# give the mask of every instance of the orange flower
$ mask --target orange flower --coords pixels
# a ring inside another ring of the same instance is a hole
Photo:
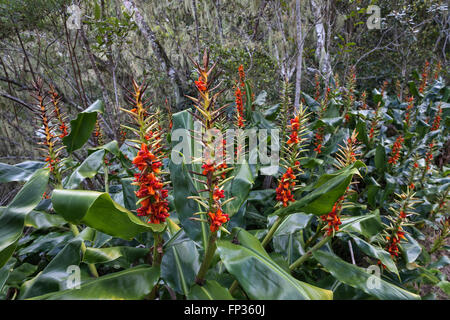
[[[287,144],[296,144],[300,142],[300,140],[298,136],[298,131],[300,127],[299,119],[297,115],[296,117],[290,120],[290,127],[292,131],[290,135],[290,139],[287,142]]]
[[[137,155],[132,162],[140,171],[144,170],[149,164],[149,163],[155,159],[155,156],[150,152],[149,151],[147,145],[143,143]]]
[[[202,165],[202,169],[204,169],[202,173],[202,174],[206,176],[210,172],[214,172],[215,170],[215,168],[214,163],[206,163]]]
[[[140,206],[137,210],[138,216],[144,216],[149,217],[149,223],[153,223],[157,224],[165,222],[165,220],[169,215],[169,210],[168,201],[164,199],[168,198],[168,191],[165,189],[161,179],[157,175],[160,171],[160,167],[162,166],[162,162],[158,160],[154,154],[148,150],[148,146],[146,144],[142,143],[137,155],[132,162],[138,169],[140,173],[135,175],[134,181],[139,187],[138,191],[135,192],[137,198],[141,199]]]
[[[199,91],[203,92],[207,90],[207,87],[201,76],[198,79],[198,81],[195,81],[195,84]]]
[[[218,230],[222,224],[227,222],[228,220],[229,222],[229,218],[228,214],[224,214],[220,208],[219,207],[215,213],[211,212],[208,213],[208,215],[211,221],[210,226],[210,228],[211,232],[215,232],[218,231]]]
[[[402,143],[404,142],[404,138],[400,135],[396,140],[394,143],[391,154],[391,156],[388,160],[388,163],[395,164],[397,163],[400,157],[400,152],[402,148]]]
[[[243,94],[240,88],[238,86],[235,91],[235,96],[236,108],[238,120],[238,127],[242,128],[243,126],[244,128],[244,121],[245,123],[244,115],[243,98]]]
[[[293,168],[289,167],[286,172],[287,173],[284,173],[280,180],[278,187],[276,189],[276,200],[280,201],[285,208],[287,206],[289,202],[294,202],[295,200],[292,193],[294,187],[296,183],[295,181],[296,177],[293,173]]]
[[[313,150],[319,154],[321,153],[321,148],[323,147],[322,142],[324,138],[323,129],[321,126],[319,129],[318,127],[318,132],[316,132],[315,137],[315,141],[314,143],[316,147],[316,148]]]
[[[441,113],[442,115],[442,109],[440,104],[438,107],[438,110],[435,116],[431,130],[431,131],[435,131],[439,129],[441,120],[442,120]]]
[[[330,213],[321,216],[322,221],[326,222],[327,224],[326,231],[327,229],[327,234],[328,236],[332,235],[334,231],[339,231],[339,225],[341,225],[341,221],[340,219],[339,212],[342,207],[342,202],[345,196],[341,196],[338,200],[333,206],[332,210]]]
[[[225,197],[224,192],[224,190],[221,190],[217,187],[215,187],[213,195],[213,199],[216,201],[217,201]]]

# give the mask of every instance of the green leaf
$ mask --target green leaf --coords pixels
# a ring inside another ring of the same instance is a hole
[[[161,266],[161,278],[173,289],[179,293],[184,295],[188,295],[190,288],[194,283],[196,275],[200,267],[200,257],[195,242],[188,238],[183,241],[177,241],[165,248],[165,252],[162,259]],[[178,233],[179,227],[174,224],[169,222],[168,225],[169,226],[168,231],[169,235],[173,237]]]
[[[17,194],[12,201],[3,211],[0,217],[0,267],[4,266],[13,253],[16,247],[18,239],[21,237],[24,225],[26,215],[28,214],[39,204],[46,189],[49,177],[49,169],[38,169]]]
[[[135,185],[132,185],[134,178],[124,178],[120,180],[122,187],[123,196],[124,202],[124,206],[129,210],[136,210],[137,206],[136,205],[136,201],[137,203],[138,199],[136,196],[135,191],[137,191]]]
[[[64,189],[74,189],[78,188],[82,181],[88,178],[92,178],[98,173],[99,169],[103,166],[104,160],[105,150],[98,150],[93,153],[86,158],[72,173],[64,184]]]
[[[52,200],[54,210],[66,220],[74,224],[83,224],[102,232],[112,236],[130,240],[141,233],[151,231],[158,232],[162,232],[165,226],[162,224],[153,224],[145,223],[125,208],[114,202],[111,198],[109,194],[95,191],[73,190],[65,190],[59,189],[53,191]]]
[[[0,292],[2,291],[3,287],[8,279],[13,269],[14,264],[16,263],[16,259],[12,258],[14,259],[10,259],[1,269],[0,267]]]
[[[225,211],[230,217],[237,213],[240,208],[246,200],[248,196],[254,182],[252,174],[249,166],[247,162],[245,162],[236,166],[233,173],[234,177],[225,187],[227,199],[234,197],[236,198],[225,205]]]
[[[45,166],[45,162],[33,161],[27,161],[15,165],[11,165],[3,163],[0,163],[0,183],[17,182],[27,181],[34,173],[37,170]]]
[[[226,288],[222,287],[219,283],[213,280],[208,280],[201,286],[197,285],[197,284],[193,286],[190,292],[187,297],[190,300],[234,300],[234,299]]]
[[[194,221],[189,218],[194,217],[194,214],[202,210],[197,202],[191,199],[186,198],[190,196],[198,196],[198,191],[204,186],[193,180],[189,172],[191,170],[197,172],[202,172],[201,164],[185,164],[187,163],[176,164],[170,160],[169,167],[173,190],[174,199],[173,203],[180,221],[183,226],[186,233],[189,237],[195,241],[201,241],[206,244],[209,231],[207,224],[203,222]],[[172,115],[173,125],[172,130],[181,129],[193,130],[193,120],[190,113],[185,110]],[[193,138],[183,137],[182,139],[188,138],[187,143],[189,150],[185,151],[190,153],[190,155],[184,155],[186,160],[190,160],[189,157],[195,154],[194,151],[195,146]],[[172,148],[178,144],[178,141],[172,141]],[[199,218],[204,218],[204,215],[200,215]]]
[[[128,261],[128,262],[132,263],[139,259],[139,258],[143,258],[149,253],[150,249],[146,248],[140,248],[120,246],[118,247],[97,248],[87,247],[85,254],[83,258],[83,262],[90,264],[94,264],[110,262],[122,257]]]
[[[385,149],[380,143],[376,148],[375,159],[375,167],[382,173],[386,171],[386,165],[387,163]]]
[[[401,242],[401,247],[405,260],[409,263],[411,263],[415,261],[420,255],[422,251],[422,248],[418,242],[412,237],[408,234],[405,234],[406,240],[408,241],[404,242]]]
[[[354,174],[359,174],[358,168],[365,165],[362,162],[358,161],[348,167],[331,174],[326,174],[320,177],[316,184],[309,188],[304,189],[305,191],[314,190],[310,193],[286,207],[281,208],[274,212],[275,215],[283,216],[297,212],[311,213],[317,215],[322,215],[331,211],[334,204],[345,192],[352,179]]]
[[[352,235],[349,236],[354,240],[354,241],[358,248],[366,254],[381,261],[387,268],[389,270],[394,273],[398,275],[398,271],[396,266],[389,253],[384,250],[380,248],[378,248],[368,243],[362,239],[356,236]]]
[[[45,212],[37,211],[33,210],[26,216],[24,225],[28,227],[33,227],[37,229],[47,229],[53,227],[62,226],[67,222],[63,218],[55,214],[50,214]]]
[[[67,152],[71,153],[76,150],[82,147],[88,140],[95,126],[97,119],[97,113],[104,113],[104,103],[100,100],[96,100],[93,104],[83,111],[78,114],[76,119],[75,119],[70,122],[70,134],[63,138],[63,144],[66,146]]]
[[[382,300],[413,299],[420,299],[420,296],[396,286],[378,277],[372,281],[375,278],[368,279],[371,277],[377,277],[372,275],[365,270],[352,264],[346,262],[332,253],[318,250],[313,253],[314,258],[318,260],[324,267],[328,271],[338,280],[352,287],[362,290],[368,294]]]
[[[20,291],[21,293],[19,297],[21,299],[27,299],[36,296],[46,294],[52,292],[64,290],[68,288],[67,283],[70,275],[67,271],[68,266],[78,266],[80,263],[81,248],[82,240],[78,238],[75,238],[64,247],[37,276],[30,280],[23,283]]]
[[[297,280],[271,259],[258,240],[248,232],[240,228],[236,228],[239,245],[234,244],[228,241],[221,240],[217,241],[217,247],[220,257],[229,273],[233,275],[251,299],[303,300],[332,299],[332,291],[325,290]]]
[[[71,289],[32,298],[35,300],[122,300],[133,300],[142,299],[150,293],[152,289],[156,284],[159,278],[159,268],[155,267],[141,266],[133,268],[107,275],[81,284],[79,289]]]

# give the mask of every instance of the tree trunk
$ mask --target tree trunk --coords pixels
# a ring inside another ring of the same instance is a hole
[[[142,34],[150,44],[157,59],[160,64],[161,69],[166,73],[173,87],[176,103],[178,108],[184,100],[181,81],[175,69],[172,65],[167,55],[162,47],[156,38],[156,36],[148,24],[146,23],[135,4],[132,0],[121,0],[124,6],[130,15],[132,15],[139,29]]]
[[[294,105],[295,111],[298,111],[300,103],[301,85],[302,67],[302,63],[303,43],[304,45],[303,39],[302,28],[301,15],[300,0],[296,0],[296,27],[297,35],[296,33],[297,51],[296,76],[295,88],[295,92]]]
[[[311,0],[311,5],[312,11],[314,18],[314,24],[317,38],[315,55],[317,60],[319,63],[319,69],[325,81],[325,85],[328,86],[328,82],[331,76],[331,67],[328,54],[326,50],[325,43],[325,30],[323,22],[323,5],[322,0]]]

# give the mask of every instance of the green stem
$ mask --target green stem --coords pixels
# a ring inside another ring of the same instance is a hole
[[[274,224],[272,226],[269,231],[265,237],[262,242],[262,246],[265,247],[269,242],[272,238],[274,234],[278,228],[285,218],[286,217],[278,217]]]
[[[214,232],[210,234],[208,242],[208,246],[207,246],[204,259],[201,265],[195,280],[197,284],[202,285],[204,282],[204,278],[209,268],[213,258],[216,248],[216,244],[215,242],[217,238],[217,232]]]
[[[329,241],[332,237],[330,236],[325,236],[324,238],[310,249],[303,255],[292,264],[290,264],[292,265],[288,268],[292,271],[299,267],[302,264],[311,256],[313,252],[320,248]]]
[[[321,233],[320,230],[321,232],[322,225],[322,221],[319,221],[319,223],[316,230],[315,234],[309,239],[307,241],[305,244],[305,249],[309,247],[310,244],[315,242]]]
[[[94,264],[88,264],[88,267],[92,275],[97,278],[99,277],[98,272]],[[76,225],[70,223],[70,228],[75,237],[79,235],[79,231]],[[86,246],[84,242],[84,240],[82,240],[81,243],[81,250],[84,257],[86,250]]]
[[[105,192],[108,193],[109,193],[109,173],[107,164],[104,163],[104,176],[105,188]]]
[[[160,266],[162,259],[162,255],[158,250],[161,244],[162,240],[161,234],[157,233],[155,233],[153,234],[154,238],[153,255],[153,266]]]

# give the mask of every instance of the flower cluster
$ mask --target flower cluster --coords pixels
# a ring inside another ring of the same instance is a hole
[[[408,103],[407,107],[406,108],[405,121],[407,126],[411,125],[410,124],[410,120],[412,111],[414,107],[414,100],[413,96],[409,96],[411,97],[406,98],[406,100]]]
[[[435,131],[439,129],[441,120],[442,120],[442,109],[440,104],[438,107],[438,108],[437,112],[433,121],[433,122],[432,126],[431,131]]]
[[[44,146],[40,149],[45,153],[45,161],[59,183],[61,178],[58,168],[59,160],[59,154],[62,150],[57,145],[60,140],[61,136],[56,134],[57,130],[52,120],[56,117],[56,109],[57,107],[59,112],[58,104],[59,99],[55,99],[56,107],[53,102],[54,111],[51,113],[48,107],[48,102],[46,102],[47,95],[46,94],[43,87],[43,83],[42,79],[39,79],[33,83],[34,91],[31,96],[36,100],[35,107],[35,113],[38,118],[38,123],[39,127],[37,131],[40,134],[44,136],[43,141],[38,143]],[[57,96],[57,94],[51,86],[49,93],[52,92]],[[52,100],[53,96],[52,94],[50,99]]]
[[[395,141],[392,149],[390,158],[388,159],[388,163],[392,164],[396,164],[400,158],[400,152],[402,148],[402,145],[404,141],[404,139],[401,134]]]
[[[319,154],[321,153],[321,150],[323,146],[322,144],[324,137],[324,131],[323,127],[319,127],[317,130],[317,132],[315,134],[315,139],[314,143],[316,147],[316,148],[313,150]]]
[[[199,212],[198,214],[202,215],[206,214],[207,222],[203,219],[193,219],[209,223],[211,232],[214,233],[221,229],[223,224],[229,221],[229,215],[223,212],[221,200],[225,197],[224,192],[220,187],[226,179],[226,174],[230,169],[225,162],[225,157],[215,159],[218,154],[225,156],[224,144],[227,143],[222,139],[217,154],[213,152],[214,148],[214,137],[207,132],[212,129],[218,129],[217,121],[225,112],[224,108],[216,108],[215,106],[219,93],[213,94],[210,86],[213,81],[212,71],[214,67],[209,68],[209,55],[206,50],[203,57],[203,65],[190,59],[194,64],[200,77],[195,82],[200,98],[189,97],[193,102],[198,114],[191,114],[202,122],[202,128],[208,134],[202,135],[202,145],[206,146],[202,161],[202,172],[192,172],[203,177],[195,180],[200,183],[206,187],[198,193],[208,193],[208,196],[192,196],[187,198],[195,200],[206,209],[206,212]],[[243,113],[244,77],[243,67],[239,66],[239,72],[240,80],[235,93],[236,97],[236,103],[238,110],[238,126],[243,128],[244,124]]]
[[[403,228],[407,224],[409,216],[415,214],[413,210],[414,206],[418,202],[416,198],[414,198],[414,194],[409,187],[406,192],[401,194],[396,194],[398,199],[394,199],[399,209],[390,208],[394,215],[387,215],[387,217],[391,222],[390,224],[384,232],[385,236],[384,235],[385,247],[390,254],[392,258],[398,257],[399,249],[399,245],[402,239],[406,239],[405,236],[405,232]]]
[[[290,166],[281,178],[278,186],[276,189],[276,200],[280,201],[285,208],[289,203],[289,202],[293,202],[295,201],[293,195],[293,187],[294,189],[296,183],[295,181],[296,177],[293,173],[293,170]]]
[[[239,75],[239,81],[237,85],[236,83],[235,98],[236,107],[237,119],[237,125],[239,128],[243,128],[245,126],[244,121],[245,123],[244,112],[244,103],[243,99],[245,94],[245,83],[244,85],[245,77],[245,73],[243,67],[243,65],[240,65],[238,69]]]
[[[58,137],[63,138],[68,135],[67,127],[64,121],[64,117],[61,112],[59,105],[61,99],[55,89],[51,84],[49,92],[50,96],[53,106],[54,110],[54,114],[59,124],[59,129],[60,133]]]
[[[397,230],[393,236],[386,236],[386,239],[388,243],[386,247],[387,251],[389,252],[392,257],[398,257],[399,250],[398,245],[402,239],[405,239],[404,233],[401,227],[399,226]]]
[[[304,136],[306,129],[306,124],[308,116],[306,113],[306,109],[301,105],[295,116],[290,120],[290,124],[288,127],[290,133],[285,150],[286,154],[283,160],[284,162],[283,166],[286,168],[286,172],[282,176],[279,181],[278,187],[276,189],[276,199],[284,207],[288,206],[289,202],[295,202],[293,194],[296,183],[296,173],[301,172],[299,157],[302,151],[303,143],[305,139],[301,137]]]
[[[434,146],[434,142],[431,142],[428,146],[429,148],[425,156],[425,173],[429,171],[431,167],[430,166],[433,158],[433,154],[432,154]]]
[[[300,127],[299,120],[298,116],[297,116],[290,120],[290,124],[291,128],[292,128],[291,133],[287,142],[287,144],[297,144],[300,142],[298,134],[298,131]]]
[[[439,60],[435,68],[434,77],[435,80],[437,80],[440,72],[441,72],[442,66],[442,64],[440,60]]]
[[[343,194],[333,206],[332,211],[325,215],[322,215],[321,218],[324,223],[326,223],[325,229],[327,236],[332,236],[335,232],[339,231],[339,225],[341,225],[340,212],[342,209],[342,203],[345,197]]]
[[[422,76],[421,86],[420,84],[419,91],[420,93],[424,93],[423,92],[427,84],[427,82],[429,74],[429,65],[430,65],[428,61],[427,62],[426,60],[425,65],[423,69]]]
[[[162,163],[153,153],[148,150],[148,146],[144,143],[142,143],[141,147],[133,161],[134,166],[141,172],[135,175],[135,184],[139,186],[136,196],[140,199],[139,202],[140,206],[137,210],[138,216],[144,216],[149,218],[148,222],[156,224],[164,223],[167,217],[169,217],[169,210],[168,201],[166,200],[168,193],[167,189],[165,189],[160,177],[158,177]]]
[[[362,110],[366,110],[368,109],[367,100],[367,96],[366,91],[363,91],[361,95],[362,104],[361,107]]]
[[[162,153],[161,138],[163,131],[158,122],[159,115],[157,111],[150,113],[148,109],[149,107],[144,100],[144,96],[147,86],[143,84],[139,85],[133,80],[133,90],[128,98],[132,106],[130,110],[120,108],[122,111],[126,112],[137,126],[137,129],[126,126],[122,126],[131,131],[140,139],[132,141],[139,144],[135,147],[139,150],[132,162],[139,172],[134,175],[134,180],[133,184],[138,186],[138,190],[135,192],[138,202],[139,207],[137,211],[138,216],[146,217],[148,223],[160,224],[165,222],[169,215],[169,205],[166,199],[168,196],[168,191],[165,187],[166,183],[163,182],[161,169],[162,165],[161,157]],[[154,127],[159,129],[157,134],[152,130]]]

